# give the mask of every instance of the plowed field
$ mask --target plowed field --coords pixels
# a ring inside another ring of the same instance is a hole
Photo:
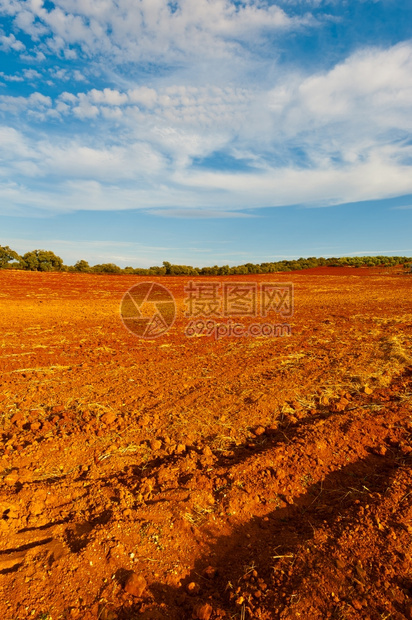
[[[412,277],[395,270],[320,269],[303,272],[207,279],[214,282],[293,282],[295,314],[289,319],[292,334],[278,337],[213,337],[204,333],[186,337],[184,277],[152,278],[169,289],[177,302],[177,318],[170,330],[157,339],[140,339],[125,329],[118,312],[122,298],[129,288],[147,277],[0,271],[1,448],[0,453],[0,618],[5,620],[114,619],[326,619],[412,620]],[[268,315],[253,322],[279,322],[279,317]]]

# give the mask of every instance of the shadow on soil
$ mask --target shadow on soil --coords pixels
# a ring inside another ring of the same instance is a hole
[[[115,610],[118,620],[128,620],[132,618],[180,620],[204,616],[192,615],[196,605],[210,603],[214,611],[213,618],[278,618],[284,609],[292,610],[295,603],[296,591],[304,585],[307,578],[317,572],[315,563],[320,561],[319,548],[323,555],[321,571],[327,570],[333,583],[345,582],[346,600],[335,602],[317,597],[318,613],[312,618],[356,618],[356,610],[348,607],[353,599],[359,598],[360,568],[355,566],[356,557],[346,559],[345,567],[337,565],[334,556],[338,539],[345,530],[362,528],[367,511],[380,504],[400,467],[412,469],[412,459],[394,445],[383,455],[371,454],[366,458],[350,464],[327,475],[321,482],[307,487],[307,492],[293,497],[293,503],[275,509],[265,517],[253,516],[247,523],[237,526],[234,522],[231,536],[215,537],[207,554],[197,560],[193,569],[177,588],[156,582],[150,584],[148,597]],[[341,416],[340,412],[333,412],[320,408],[317,413],[290,425],[284,425],[251,449],[246,445],[236,446],[229,457],[220,456],[215,465],[224,471],[218,476],[225,479],[232,467],[256,455],[270,451],[283,444],[290,443],[304,435],[316,420]],[[143,475],[148,476],[159,466],[177,464],[179,457],[173,455],[148,461],[142,472],[139,467],[132,468],[137,482]],[[404,601],[389,595],[393,618],[409,618]],[[388,609],[377,596],[375,608],[368,611],[370,618],[379,620],[387,615]],[[412,595],[410,576],[399,576],[391,582],[397,583],[407,599]],[[372,543],[384,554],[387,545],[386,534],[375,527]],[[361,397],[358,405],[364,407],[379,404],[379,399]],[[395,381],[395,385],[410,380],[412,373],[409,367],[404,374]],[[187,595],[187,585],[193,582],[201,588],[195,595]],[[199,535],[202,529],[210,541],[211,534],[205,525],[193,533]],[[356,532],[348,554],[357,552]],[[302,553],[302,549],[313,544],[313,556]],[[209,565],[216,569],[213,578],[204,571]],[[384,574],[377,568],[377,573],[368,579],[376,579]],[[326,542],[317,538],[321,532],[326,532]],[[396,391],[392,385],[391,400],[396,400]],[[404,498],[407,505],[412,499],[412,494]],[[244,599],[240,604],[236,603],[242,595]],[[254,596],[257,589],[261,596]]]
[[[243,618],[278,618],[282,609],[293,607],[295,592],[317,565],[299,553],[300,549],[311,542],[320,543],[314,539],[316,533],[333,529],[333,539],[321,542],[322,552],[327,559],[328,570],[336,581],[347,579],[348,602],[342,601],[336,604],[329,600],[319,604],[319,614],[313,617],[346,618],[344,610],[352,598],[358,597],[356,585],[359,580],[343,573],[332,559],[337,540],[345,528],[359,526],[363,521],[365,512],[387,492],[394,476],[400,467],[412,468],[412,459],[394,447],[384,456],[371,455],[326,476],[322,482],[310,486],[305,494],[295,497],[292,505],[276,509],[264,518],[253,517],[245,524],[235,529],[230,536],[217,537],[207,554],[196,562],[192,571],[182,582],[178,589],[159,583],[150,584],[151,601],[143,601],[115,610],[119,620],[159,618],[181,619],[191,618],[195,606],[209,601],[216,614],[212,617]],[[187,585],[192,582],[199,584],[200,590],[197,596],[186,595]],[[402,618],[404,610],[402,603],[395,600],[393,604]],[[379,609],[379,602],[372,618],[381,618],[386,608]],[[410,581],[401,581],[406,596],[410,595]],[[204,570],[211,565],[217,573],[211,577]],[[239,606],[235,604],[241,594],[246,598]],[[273,589],[272,575],[275,574],[276,589]],[[262,596],[254,596],[257,589]],[[380,544],[385,545],[382,534]],[[356,541],[351,547],[356,549]],[[242,589],[236,594],[239,585]],[[352,568],[356,560],[354,556]]]

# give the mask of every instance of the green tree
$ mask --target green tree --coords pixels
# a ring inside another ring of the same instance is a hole
[[[122,269],[118,266],[116,264],[110,263],[106,263],[104,264],[100,264],[93,266],[92,271],[97,273],[118,274],[122,273]]]
[[[90,266],[88,262],[84,260],[80,260],[75,263],[74,267],[74,271],[79,272],[87,273],[91,271],[91,270]]]
[[[141,275],[155,275],[162,276],[166,275],[166,268],[164,265],[163,267],[157,266],[152,266],[147,271],[146,269],[144,274],[142,273]],[[170,263],[167,264],[171,267]]]
[[[35,271],[61,271],[63,264],[63,260],[51,251],[41,250],[34,250],[23,255],[24,267],[25,269]]]
[[[21,257],[14,251],[8,246],[0,246],[0,269],[5,268],[13,267],[17,267],[21,266]]]

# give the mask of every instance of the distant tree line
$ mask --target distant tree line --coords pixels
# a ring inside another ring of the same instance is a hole
[[[228,265],[199,268],[185,265],[175,265],[165,260],[161,266],[155,266],[148,268],[134,268],[130,266],[122,268],[113,263],[107,263],[90,266],[88,262],[84,260],[77,261],[74,266],[64,265],[63,260],[51,251],[41,250],[33,250],[21,256],[8,246],[0,246],[0,269],[15,269],[44,272],[49,271],[110,274],[146,275],[151,276],[206,276],[260,274],[300,270],[322,266],[337,267],[366,267],[403,265],[409,272],[412,268],[412,257],[390,256],[375,256],[319,258],[313,257],[256,264],[250,263],[232,267]]]

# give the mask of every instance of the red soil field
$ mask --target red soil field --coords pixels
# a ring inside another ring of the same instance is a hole
[[[6,620],[115,619],[327,619],[412,620],[412,278],[398,270],[321,268],[300,272],[235,277],[198,278],[194,282],[294,283],[294,315],[282,320],[273,312],[264,317],[238,319],[241,324],[290,322],[291,335],[275,337],[215,337],[202,334],[186,337],[185,277],[152,278],[169,289],[176,300],[177,317],[171,329],[157,339],[140,339],[124,328],[118,308],[127,289],[148,278],[79,274],[0,271],[1,378],[0,523],[0,617]]]

